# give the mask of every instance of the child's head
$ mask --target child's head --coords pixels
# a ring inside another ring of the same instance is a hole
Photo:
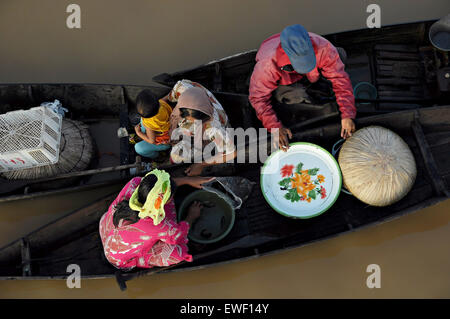
[[[160,105],[158,100],[156,96],[148,89],[146,89],[141,91],[138,95],[136,99],[136,103],[137,111],[140,116],[144,118],[150,118],[154,116],[158,113]]]

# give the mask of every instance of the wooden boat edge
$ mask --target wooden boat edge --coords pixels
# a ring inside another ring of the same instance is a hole
[[[410,207],[395,214],[379,220],[375,222],[364,225],[331,235],[304,243],[263,253],[258,253],[254,255],[205,265],[193,266],[194,267],[175,268],[168,270],[159,272],[158,274],[164,274],[174,272],[183,272],[192,271],[210,268],[214,266],[218,266],[251,260],[256,258],[274,255],[310,245],[330,239],[339,237],[339,236],[352,233],[361,230],[378,226],[397,219],[403,216],[416,213],[420,210],[437,204],[450,198],[441,196],[431,198],[424,202]],[[32,276],[28,277],[24,276],[0,276],[0,280],[66,280],[70,274],[63,276]],[[114,273],[106,275],[93,275],[81,276],[82,279],[110,279],[115,277]],[[52,222],[42,227],[48,226],[54,222]],[[149,276],[144,274],[142,277]],[[69,215],[77,211],[67,214]],[[0,250],[4,248],[3,246]]]
[[[233,58],[251,53],[256,53],[259,49],[250,49],[227,56],[222,58],[214,59],[208,62],[193,67],[178,71],[169,73],[167,72],[163,72],[152,77],[152,81],[161,85],[168,86],[162,81],[158,80],[158,77],[164,77],[166,76],[175,77],[181,74],[193,71],[202,67],[208,66],[217,63],[226,61]],[[430,19],[428,20],[421,20],[410,22],[382,25],[380,29],[384,28],[395,27],[399,27],[418,24],[425,23],[430,23],[438,21],[438,19]],[[338,32],[323,34],[318,35],[325,37],[329,37],[337,35],[342,35],[346,33],[359,32],[367,30],[367,28],[360,28],[356,29],[352,29]]]

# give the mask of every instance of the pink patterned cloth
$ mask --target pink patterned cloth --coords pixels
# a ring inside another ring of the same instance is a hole
[[[100,221],[99,228],[100,234],[104,249],[105,255],[109,262],[117,268],[124,269],[131,269],[135,267],[146,268],[150,268],[156,266],[167,266],[178,263],[184,260],[188,261],[192,261],[192,255],[188,254],[187,240],[187,236],[189,229],[189,224],[185,221],[177,223],[175,208],[173,197],[168,201],[164,207],[166,216],[162,222],[155,226],[151,218],[140,219],[137,223],[131,224],[127,221],[121,220],[117,228],[113,225],[113,216],[116,210],[117,204],[124,200],[129,200],[135,190],[141,182],[141,177],[135,177],[126,184],[117,197],[110,206],[108,210],[102,217]]]

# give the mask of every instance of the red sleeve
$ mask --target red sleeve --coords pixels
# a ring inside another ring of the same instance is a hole
[[[256,112],[257,117],[262,123],[264,127],[268,129],[277,128],[281,128],[283,125],[278,119],[272,107],[271,102],[272,93],[277,87],[279,78],[274,69],[272,61],[266,61],[258,61],[255,66],[250,80],[249,99]]]
[[[329,43],[322,51],[322,54],[319,67],[323,76],[331,81],[337,104],[338,104],[342,119],[350,118],[354,119],[356,115],[355,98],[354,98],[352,85],[349,76],[344,70],[344,66],[335,47]]]

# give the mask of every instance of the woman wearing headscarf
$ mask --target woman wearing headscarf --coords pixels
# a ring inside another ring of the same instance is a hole
[[[173,197],[176,187],[187,184],[197,188],[202,188],[202,184],[214,179],[205,177],[185,177],[172,179],[166,171],[154,169],[143,177],[136,177],[129,181],[109,207],[108,211],[102,216],[99,225],[99,230],[106,258],[116,268],[129,270],[136,267],[145,268],[168,266],[183,261],[192,261],[192,255],[188,254],[187,237],[190,225],[201,215],[202,204],[195,202],[189,207],[186,219],[177,223],[177,219]]]
[[[187,80],[182,80],[177,83],[167,97],[168,101],[177,103],[170,117],[170,134],[172,143],[171,160],[176,163],[190,163],[195,162],[186,171],[188,176],[200,175],[205,166],[224,163],[233,159],[236,157],[236,149],[233,141],[226,130],[229,125],[228,118],[222,106],[210,91],[198,83]],[[200,159],[196,156],[196,152],[202,155]],[[211,153],[215,151],[214,155]]]

